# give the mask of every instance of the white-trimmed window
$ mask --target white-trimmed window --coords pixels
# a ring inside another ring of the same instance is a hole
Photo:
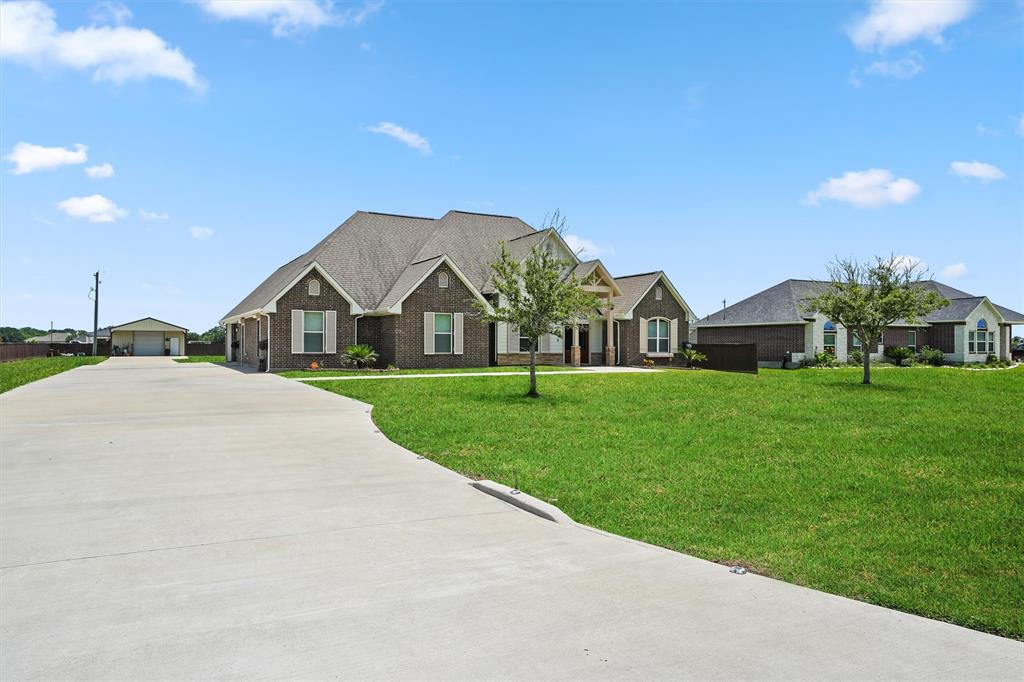
[[[524,353],[529,353],[531,346],[531,340],[529,337],[520,335],[519,338],[519,352]]]
[[[308,296],[319,296],[320,294],[321,288],[319,280],[315,279],[311,279],[308,284]]]
[[[989,331],[986,319],[980,319],[976,325],[976,331],[968,331],[968,353],[987,353],[994,352],[995,347],[994,338],[994,333]]]
[[[824,326],[823,341],[824,351],[834,356],[836,355],[837,335],[836,326],[834,322],[830,321],[825,321]]]
[[[661,286],[657,286],[655,289],[655,300],[660,302],[663,298],[663,290]]]
[[[449,276],[447,272],[442,271],[438,275],[438,288],[449,288]]]
[[[303,311],[303,353],[324,353],[324,313],[319,311]]]
[[[858,335],[854,333],[852,336],[852,347],[855,349],[860,349],[862,344],[860,339]]]
[[[907,348],[916,351],[917,345],[917,330],[908,330],[907,335]]]
[[[670,324],[667,319],[659,318],[655,318],[647,320],[647,353],[670,353]]]
[[[449,354],[453,353],[452,344],[453,335],[452,330],[452,314],[448,313],[434,313],[434,348],[433,352],[436,354]]]

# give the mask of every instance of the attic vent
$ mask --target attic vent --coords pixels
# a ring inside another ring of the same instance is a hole
[[[308,286],[308,294],[311,296],[320,296],[320,282],[316,279],[310,279]]]
[[[657,286],[655,290],[655,300],[659,301],[662,300],[663,296],[663,291],[661,286]]]
[[[438,288],[449,288],[449,277],[447,272],[440,272],[438,276]]]

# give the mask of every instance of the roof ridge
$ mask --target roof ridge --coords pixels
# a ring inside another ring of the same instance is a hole
[[[406,270],[407,269],[412,266],[417,264],[422,263],[439,258],[447,257],[447,254],[443,253],[432,256],[411,262],[406,266]],[[401,275],[400,272],[399,279]]]
[[[527,237],[535,236],[536,235],[550,230],[554,228],[546,228],[542,230],[537,230],[531,226],[527,225],[529,227],[534,230],[533,232],[508,240],[508,243]]]
[[[639,277],[646,276],[663,273],[662,269],[657,271],[653,271],[628,275],[614,276],[613,279],[626,279]],[[593,260],[599,260],[598,258]]]
[[[423,216],[419,216],[373,211],[357,211],[357,213],[363,213],[382,216],[404,218],[409,219],[422,220],[435,221],[439,219]]]
[[[522,220],[517,216],[513,216],[509,215],[488,213],[467,211],[456,209],[451,209],[446,213],[460,213],[470,215],[477,215],[482,216],[504,218],[518,220]]]

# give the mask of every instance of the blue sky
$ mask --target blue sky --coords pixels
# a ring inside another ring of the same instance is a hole
[[[570,219],[570,232],[619,275],[664,269],[700,316],[790,277],[820,277],[831,258],[895,253],[922,260],[939,280],[1024,311],[1024,6],[1009,2],[656,4],[370,3],[4,3],[0,40],[0,197],[0,324],[91,328],[90,273],[103,273],[101,325],[150,315],[202,331],[209,327],[275,268],[306,250],[357,209],[434,216],[455,209],[516,215],[536,226],[557,207]]]

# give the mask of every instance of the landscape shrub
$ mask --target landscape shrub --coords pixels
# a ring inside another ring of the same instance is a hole
[[[707,359],[706,355],[692,348],[684,348],[677,351],[677,354],[685,360],[686,366],[693,367],[697,367],[697,363],[705,362]]]
[[[376,362],[379,356],[377,352],[372,347],[367,344],[354,344],[346,347],[343,356],[344,363],[356,369],[364,369],[372,367]]]
[[[849,354],[849,360],[851,364],[859,366],[863,364],[863,353],[859,350],[852,350]]]
[[[929,365],[940,366],[943,364],[945,357],[943,351],[926,345],[921,348],[919,354],[921,360]]]
[[[813,364],[820,367],[833,367],[835,364],[835,356],[831,353],[823,351],[815,354]]]
[[[903,361],[913,358],[914,354],[912,350],[904,346],[887,346],[884,352],[885,356],[894,361],[897,366],[903,366]]]

